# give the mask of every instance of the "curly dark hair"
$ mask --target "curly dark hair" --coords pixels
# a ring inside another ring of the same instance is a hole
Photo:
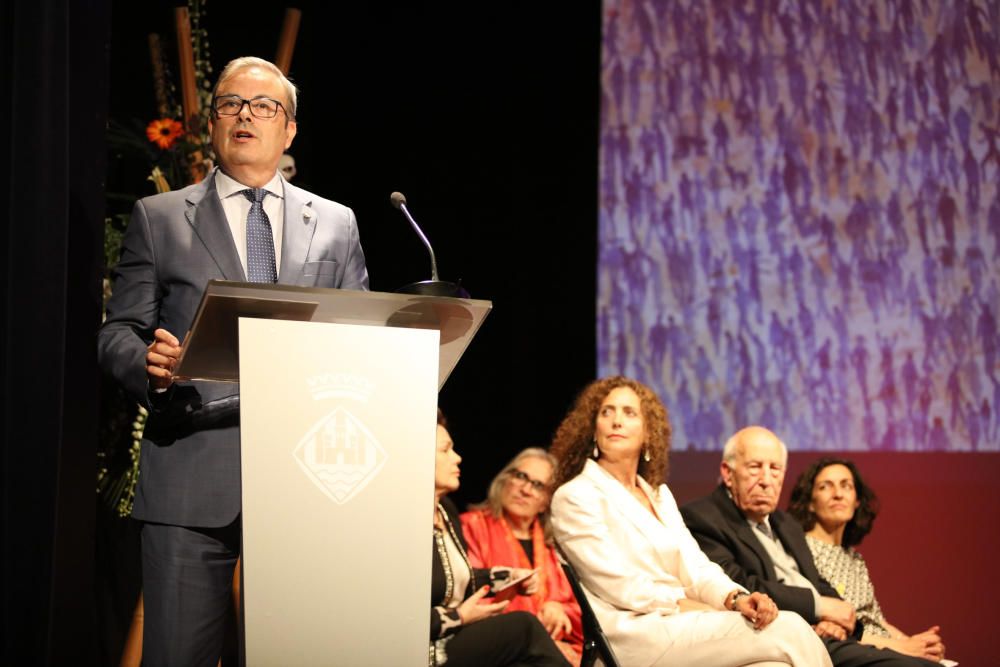
[[[554,479],[553,490],[575,477],[581,472],[586,461],[593,451],[597,417],[601,404],[612,390],[622,387],[631,388],[639,396],[641,411],[646,437],[645,446],[650,456],[649,462],[639,458],[638,473],[654,488],[666,482],[671,435],[671,426],[666,408],[652,389],[635,380],[621,376],[614,376],[593,381],[582,390],[571,409],[557,429],[549,451],[560,463]]]
[[[788,512],[797,519],[805,531],[811,530],[816,525],[816,516],[809,508],[816,478],[822,470],[832,465],[842,465],[848,468],[852,474],[857,498],[859,505],[852,518],[845,527],[841,546],[845,548],[859,545],[871,530],[880,507],[876,494],[864,481],[854,462],[845,458],[823,457],[811,464],[798,478],[790,497]]]

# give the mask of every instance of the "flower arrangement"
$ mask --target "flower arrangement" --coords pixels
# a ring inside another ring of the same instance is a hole
[[[211,97],[209,50],[207,31],[203,26],[204,0],[188,0],[188,6],[175,9],[176,38],[178,50],[181,103],[177,100],[178,92],[158,34],[149,35],[149,44],[157,117],[149,121],[132,120],[126,124],[111,120],[108,132],[108,142],[113,163],[139,163],[157,192],[164,192],[199,182],[211,170],[213,163],[207,126]],[[112,193],[108,194],[110,203],[131,205],[139,197],[153,192]]]
[[[176,140],[183,135],[183,126],[180,122],[170,118],[154,119],[146,128],[146,133],[149,140],[154,143],[161,149],[166,150],[172,147]]]
[[[208,174],[213,165],[207,124],[211,95],[208,32],[203,26],[205,0],[188,0],[188,6],[175,9],[176,36],[181,76],[182,103],[177,103],[175,86],[158,34],[148,36],[158,117],[147,123],[136,119],[123,123],[111,120],[107,135],[111,164],[148,174],[143,182],[153,185],[144,192],[108,190],[108,215],[105,221],[105,258],[104,303],[111,295],[110,268],[117,263],[130,210],[139,197],[165,192],[198,182]],[[130,515],[139,471],[139,454],[147,416],[145,408],[131,404],[120,390],[109,386],[105,390],[105,413],[102,417],[102,433],[97,464],[97,491],[107,507],[123,517]]]
[[[127,461],[121,473],[116,475],[109,472],[109,463],[106,452],[99,453],[99,460],[105,464],[98,466],[97,483],[97,490],[108,506],[121,517],[130,516],[134,498],[135,486],[138,479],[142,437],[148,415],[147,409],[140,405],[131,426],[131,443],[127,451]]]

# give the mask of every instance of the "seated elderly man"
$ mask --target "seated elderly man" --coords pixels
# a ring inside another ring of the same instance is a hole
[[[725,445],[721,465],[722,483],[712,494],[681,507],[681,514],[690,531],[709,558],[719,564],[731,579],[749,590],[766,593],[781,610],[794,611],[803,617],[824,640],[833,663],[836,667],[935,665],[929,661],[861,644],[857,640],[864,630],[856,624],[854,610],[817,572],[802,529],[795,519],[776,509],[786,471],[787,449],[774,433],[758,425],[739,430]]]

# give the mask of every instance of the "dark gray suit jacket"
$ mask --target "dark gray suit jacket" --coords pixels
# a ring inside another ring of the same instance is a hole
[[[743,515],[729,496],[725,487],[721,485],[708,496],[684,505],[680,511],[688,528],[702,549],[711,560],[719,564],[731,579],[751,591],[761,591],[771,597],[780,609],[796,612],[811,624],[817,623],[813,593],[807,589],[784,584],[778,581],[772,560],[753,532]],[[796,520],[783,512],[777,511],[768,516],[771,529],[797,564],[801,573],[813,584],[822,596],[839,597],[835,589],[820,577],[805,539],[804,532]]]
[[[247,281],[216,189],[214,171],[200,183],[177,191],[144,198],[136,203],[123,243],[121,259],[113,274],[113,294],[107,306],[107,317],[97,336],[100,365],[121,384],[130,397],[150,410],[141,451],[140,473],[132,516],[140,520],[184,526],[217,527],[231,523],[241,510],[238,405],[238,383],[177,382],[163,395],[149,392],[144,356],[156,328],[166,329],[182,340],[190,326],[208,280]],[[350,209],[284,182],[284,219],[279,284],[367,290],[368,278],[354,213]]]

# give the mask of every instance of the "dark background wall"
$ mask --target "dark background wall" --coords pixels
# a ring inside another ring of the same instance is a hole
[[[400,189],[435,245],[443,277],[462,281],[474,297],[493,300],[495,310],[441,394],[459,450],[465,457],[460,503],[481,498],[489,478],[518,448],[546,442],[578,389],[595,374],[594,305],[600,28],[600,4],[512,3],[498,5],[430,3],[306,4],[291,74],[302,89],[299,135],[293,148],[303,185],[356,209],[374,289],[386,291],[428,276],[428,263],[421,246],[387,196]],[[99,257],[91,238],[74,238],[70,230],[100,229],[100,214],[38,209],[83,187],[90,202],[100,201],[104,154],[93,128],[106,98],[112,118],[151,120],[155,114],[145,38],[153,30],[172,40],[170,3],[109,2],[48,4],[17,2],[4,6],[2,61],[16,83],[2,138],[11,162],[32,158],[3,182],[8,208],[3,344],[4,404],[4,664],[99,662],[88,599],[89,554],[93,553],[92,467],[97,428],[76,406],[87,406],[97,383],[92,354]],[[1000,547],[995,526],[1000,514],[992,487],[1000,472],[997,455],[869,455],[858,457],[883,499],[885,511],[864,549],[890,620],[913,632],[940,622],[951,654],[967,665],[990,664],[988,634],[999,590],[986,559]],[[215,69],[239,54],[273,58],[283,9],[217,0],[208,4],[207,25]],[[714,454],[678,454],[672,461],[671,485],[680,502],[708,492],[715,483],[717,460]],[[60,96],[44,108],[81,110],[81,99],[92,105],[87,114],[38,115],[37,94],[53,88]],[[794,455],[789,475],[796,475],[811,456]],[[25,193],[33,208],[19,208],[10,193]],[[56,184],[38,179],[53,172],[67,175]],[[76,613],[62,611],[71,600],[82,601]],[[53,235],[69,238],[52,252]],[[83,559],[73,570],[71,553]]]
[[[462,282],[474,298],[493,300],[494,310],[442,392],[441,403],[453,424],[454,436],[463,455],[473,455],[463,475],[472,496],[516,448],[545,442],[575,391],[594,374],[594,305],[600,6],[592,1],[563,12],[543,4],[515,3],[502,6],[477,3],[306,3],[290,75],[300,89],[297,138],[290,150],[298,164],[297,184],[355,208],[373,289],[386,292],[430,276],[428,253],[388,198],[394,189],[406,194],[411,212],[433,242],[442,278]],[[155,105],[146,34],[160,32],[167,57],[174,61],[171,3],[114,3],[111,54],[111,114],[118,120],[153,120]],[[247,11],[241,2],[210,2],[204,15],[215,72],[234,56],[253,55],[274,59],[284,8],[278,5]]]

